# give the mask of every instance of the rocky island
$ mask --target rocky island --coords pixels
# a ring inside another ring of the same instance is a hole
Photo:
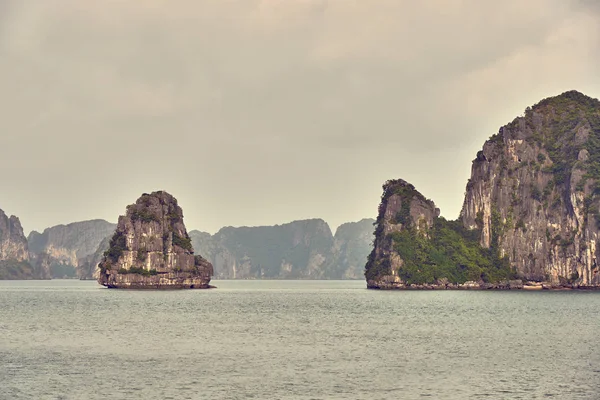
[[[127,207],[126,214],[120,217],[114,234],[110,240],[109,247],[98,266],[99,270],[98,283],[109,288],[136,289],[208,289],[213,270],[212,264],[199,255],[194,255],[194,251],[183,221],[183,213],[174,197],[162,190],[149,194],[143,194],[135,203]]]
[[[486,142],[473,161],[471,177],[468,181],[462,210],[457,221],[448,221],[439,216],[439,210],[410,184],[402,180],[386,181],[376,223],[374,248],[369,256],[365,272],[368,288],[380,289],[585,289],[600,288],[598,232],[600,227],[600,102],[575,91],[569,91],[527,108],[524,114],[502,128]]]

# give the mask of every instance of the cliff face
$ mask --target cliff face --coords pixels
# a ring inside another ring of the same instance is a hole
[[[229,279],[276,278],[282,279],[291,278],[313,278],[317,279],[324,276],[324,268],[329,260],[333,237],[329,227],[323,220],[316,219],[312,220],[298,221],[278,226],[244,227],[237,228],[229,227],[224,228],[198,247],[206,249],[208,258],[213,261],[217,277]],[[193,237],[199,241],[208,239],[205,235],[195,233]]]
[[[9,217],[0,209],[0,279],[45,279],[49,277],[47,266],[42,256],[38,257],[32,256],[29,252],[27,240],[24,235],[19,219],[15,216]]]
[[[364,265],[368,255],[371,251],[373,247],[373,229],[374,219],[363,219],[362,221],[346,223],[339,226],[334,236],[332,251],[332,260],[329,265],[328,272],[329,277],[333,279],[362,279],[364,275]]]
[[[214,235],[197,231],[190,232],[194,248],[200,251],[213,263],[217,277],[224,279],[355,279],[361,274],[372,239],[372,220],[364,220],[358,223],[351,223],[341,227],[334,238],[327,223],[320,219],[313,219],[293,222],[275,226],[224,228]]]
[[[17,216],[8,216],[0,209],[0,259],[6,260],[9,259],[13,259],[19,261],[29,261],[29,255],[28,244],[23,232],[23,229]]]
[[[208,288],[213,271],[212,265],[200,256],[194,256],[191,242],[183,222],[183,213],[175,198],[166,192],[161,191],[141,196],[136,203],[127,207],[126,215],[120,217],[115,233],[110,240],[109,247],[99,265],[99,283],[110,288],[163,289]]]
[[[86,258],[94,253],[103,239],[112,234],[115,230],[116,225],[103,220],[93,220],[89,221],[77,222],[66,225],[60,225],[45,229],[41,234],[35,231],[31,232],[28,237],[29,250],[35,254],[42,253],[46,253],[49,257],[51,276],[55,278],[80,276],[81,272],[75,273],[80,263],[84,263]]]
[[[432,218],[434,205],[415,193],[413,187],[402,181],[391,181],[385,184],[377,222],[375,247],[369,258],[365,272],[369,288],[435,287],[520,288],[542,287],[587,288],[600,286],[597,260],[599,255],[598,242],[600,223],[600,102],[573,91],[541,101],[489,139],[473,161],[471,177],[467,185],[463,207],[458,221],[450,221],[437,217]]]
[[[586,286],[600,284],[597,262],[599,254],[598,243],[600,195],[600,102],[576,92],[567,92],[559,96],[547,99],[526,110],[525,115],[514,120],[486,142],[474,161],[460,218],[465,227],[472,229],[481,226],[480,244],[487,249],[497,245],[502,255],[506,255],[523,278],[538,281],[548,280],[556,284],[568,282]]]
[[[111,235],[106,237],[101,241],[96,250],[93,254],[88,255],[78,260],[78,264],[76,270],[77,276],[82,280],[96,280],[99,278],[100,270],[98,266],[102,260],[105,252],[109,250],[110,245],[110,241],[113,235]]]
[[[427,199],[406,181],[400,179],[387,181],[383,186],[383,194],[376,221],[377,227],[375,233],[374,246],[367,262],[365,275],[367,279],[368,288],[390,288],[404,285],[404,281],[399,275],[405,263],[405,256],[396,243],[400,240],[395,240],[393,234],[412,231],[415,236],[421,236],[427,238],[434,223],[434,219],[439,216],[439,210],[432,201]]]

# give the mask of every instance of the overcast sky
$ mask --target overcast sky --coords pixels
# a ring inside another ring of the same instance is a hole
[[[165,189],[180,200],[187,227],[213,233],[223,226],[270,225],[308,218],[324,218],[334,230],[340,223],[376,216],[383,181],[394,178],[406,179],[437,204],[448,219],[458,217],[473,158],[488,137],[540,99],[573,89],[600,98],[600,9],[593,0],[426,0],[140,0],[0,0],[0,210],[19,216],[26,231],[97,217],[113,221],[144,192]]]

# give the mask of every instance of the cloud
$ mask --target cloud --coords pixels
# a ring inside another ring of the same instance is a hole
[[[487,137],[539,99],[573,88],[597,96],[598,33],[595,2],[548,0],[485,2],[474,0],[432,0],[425,2],[402,0],[351,1],[347,0],[148,0],[143,2],[58,0],[0,1],[0,103],[5,115],[0,123],[6,154],[0,161],[0,169],[22,164],[22,172],[2,176],[24,197],[35,197],[37,184],[40,191],[56,189],[67,196],[75,190],[69,182],[76,181],[84,193],[97,193],[120,176],[135,182],[124,196],[152,185],[168,185],[171,170],[183,181],[211,188],[205,206],[225,210],[196,220],[195,227],[214,230],[223,225],[282,222],[302,215],[324,217],[335,224],[374,214],[382,180],[399,177],[414,179],[451,217],[458,213],[470,160]],[[235,187],[243,187],[256,203],[277,193],[290,193],[284,203],[299,202],[287,211],[250,212],[235,204]],[[318,206],[292,195],[301,179],[325,200]],[[345,180],[349,170],[363,182],[345,194],[331,182]],[[63,219],[93,217],[92,211],[69,214],[58,202],[54,206]],[[92,206],[110,217],[123,208],[98,202]],[[184,189],[183,196],[192,199],[203,195],[201,189]],[[40,230],[48,220],[39,213],[30,216]],[[34,204],[12,204],[24,212]],[[356,166],[356,159],[368,160]]]

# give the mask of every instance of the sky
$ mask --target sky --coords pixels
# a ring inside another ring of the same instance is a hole
[[[114,221],[143,193],[164,189],[176,197],[183,209],[187,228],[213,233],[224,226],[274,225],[305,218],[323,218],[334,229],[342,223],[376,216],[384,181],[402,177],[435,202],[446,219],[458,217],[472,161],[486,139],[539,100],[573,89],[600,98],[600,8],[595,0],[425,0],[135,0],[0,0],[0,209],[19,217],[26,232],[60,224],[97,218]]]

